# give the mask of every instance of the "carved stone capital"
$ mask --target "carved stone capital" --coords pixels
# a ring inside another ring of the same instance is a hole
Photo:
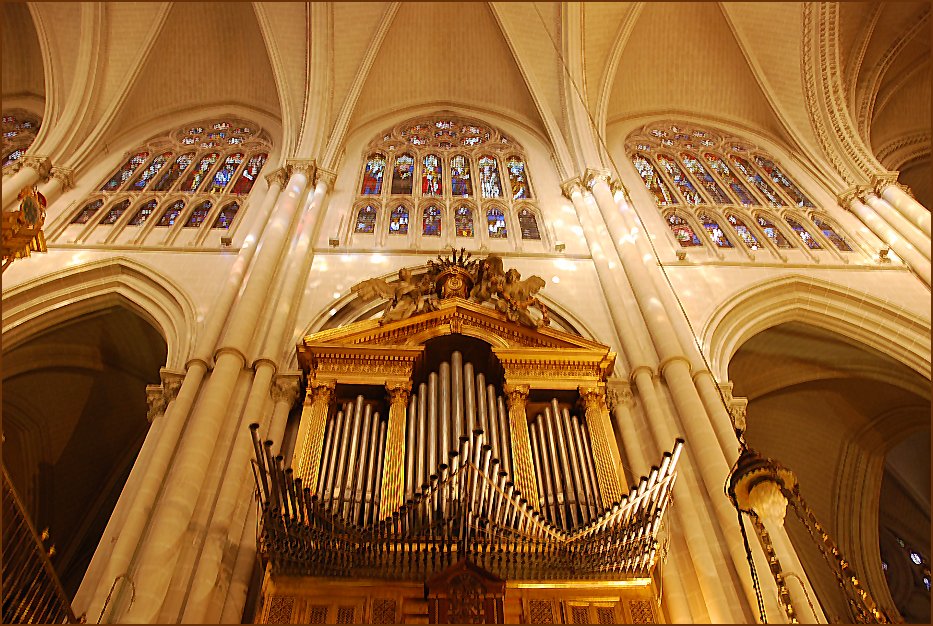
[[[526,384],[508,384],[508,383],[503,386],[503,391],[506,395],[508,401],[509,407],[516,406],[520,406],[524,407],[526,404],[530,390],[530,386]]]
[[[287,166],[276,170],[265,176],[268,185],[277,184],[281,187],[285,185],[289,177],[289,170]]]
[[[859,187],[853,186],[837,194],[837,202],[843,207],[848,208],[853,199],[857,198],[859,194]]]
[[[581,194],[587,190],[579,177],[573,177],[561,183],[560,188],[561,186],[562,193],[565,198],[572,200],[573,193],[577,192]]]
[[[336,173],[322,168],[318,167],[316,171],[316,177],[315,184],[323,182],[328,189],[332,189],[336,179]]]
[[[614,412],[616,407],[632,405],[634,396],[630,386],[626,381],[616,381],[607,385],[606,396],[606,401],[610,412]]]
[[[147,416],[147,420],[151,423],[158,417],[164,414],[168,401],[161,385],[148,385],[146,388],[146,396],[148,407]]]
[[[295,401],[298,395],[300,379],[295,375],[280,375],[275,378],[274,384],[271,389],[271,397],[276,404],[283,402],[292,405]]]
[[[390,400],[391,405],[401,404],[406,406],[410,398],[412,386],[411,382],[393,382],[386,385],[386,387]]]
[[[74,187],[74,179],[73,177],[74,173],[72,169],[58,166],[53,166],[50,171],[52,179],[56,179],[60,181],[61,185],[63,191],[68,191]]]
[[[584,406],[587,411],[594,409],[599,410],[606,402],[605,391],[599,387],[584,387],[582,386],[578,388],[581,400]]]
[[[50,158],[47,156],[35,155],[24,155],[17,161],[21,164],[20,167],[28,167],[35,170],[41,179],[48,180],[52,166]]]
[[[587,168],[584,173],[582,178],[584,185],[591,190],[596,183],[602,181],[611,186],[611,175],[609,171],[605,169],[601,169]]]
[[[161,387],[166,398],[166,402],[170,402],[175,399],[184,380],[184,373],[175,372],[162,368],[160,371]]]
[[[336,383],[335,381],[321,381],[316,379],[308,380],[305,403],[310,404],[320,402],[329,403],[334,394]]]
[[[899,184],[897,180],[899,173],[898,171],[889,171],[881,173],[877,173],[871,176],[870,185],[873,191],[880,196],[882,190],[886,187],[892,185]]]
[[[298,172],[302,173],[310,183],[314,182],[317,170],[316,162],[312,159],[296,159],[294,160],[288,160],[287,164],[291,174]]]

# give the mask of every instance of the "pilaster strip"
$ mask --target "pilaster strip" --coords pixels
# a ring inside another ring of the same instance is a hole
[[[511,438],[511,457],[515,484],[527,502],[536,503],[540,500],[537,491],[527,422],[526,407],[530,386],[525,384],[514,385],[508,383],[502,388],[507,397],[509,416],[509,427]]]
[[[386,385],[390,400],[389,419],[386,434],[385,454],[383,466],[382,489],[380,510],[383,516],[389,516],[403,504],[403,500],[406,418],[407,408],[412,386],[411,382],[397,382]]]
[[[320,462],[327,416],[330,402],[334,396],[335,382],[327,381],[309,380],[299,428],[300,445],[296,466],[296,478],[301,478],[303,487],[310,488],[312,496],[316,492]]]
[[[604,507],[608,507],[621,500],[621,485],[625,478],[622,474],[621,459],[615,444],[604,390],[599,387],[580,387],[579,392],[585,408],[585,415],[591,440],[595,465]]]

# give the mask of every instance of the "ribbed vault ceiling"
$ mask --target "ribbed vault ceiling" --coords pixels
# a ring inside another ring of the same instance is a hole
[[[19,97],[31,97],[44,98],[45,94],[44,72],[38,40],[33,20],[25,3],[2,3],[2,54],[3,58],[2,93],[4,98]]]

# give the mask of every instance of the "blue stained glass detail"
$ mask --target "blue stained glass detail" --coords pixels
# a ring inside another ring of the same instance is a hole
[[[673,158],[664,154],[658,154],[656,157],[657,161],[667,172],[682,195],[689,204],[697,205],[703,202],[703,198],[694,186],[689,180]]]
[[[707,232],[710,238],[718,247],[725,248],[733,248],[732,244],[723,232],[718,223],[705,213],[698,216],[704,228]]]
[[[489,237],[493,239],[498,239],[507,238],[507,227],[504,214],[499,209],[489,209],[487,212],[487,225]]]
[[[222,209],[215,220],[214,224],[212,225],[212,229],[229,229],[239,209],[239,204],[236,202],[232,202]]]
[[[408,233],[409,223],[409,214],[408,210],[405,206],[401,205],[391,212],[389,224],[389,235],[404,235]]]
[[[823,248],[803,226],[793,219],[789,217],[785,217],[785,220],[806,245],[811,249],[821,249]]]
[[[429,206],[423,212],[423,235],[428,236],[440,236],[441,232],[441,211],[435,206]]]
[[[386,163],[385,157],[380,154],[374,154],[369,159],[366,164],[364,171],[361,194],[366,195],[377,195],[381,193],[382,184]]]
[[[667,217],[667,221],[671,230],[681,247],[691,247],[702,246],[702,243],[693,230],[685,220],[675,214],[672,214]]]
[[[758,201],[754,198],[748,190],[731,171],[724,161],[716,154],[706,152],[704,156],[708,163],[739,199],[740,203],[745,206],[758,205]]]
[[[689,172],[695,176],[701,185],[709,195],[713,203],[718,204],[729,204],[731,201],[696,157],[689,153],[684,152],[680,154],[681,161],[685,166]]]

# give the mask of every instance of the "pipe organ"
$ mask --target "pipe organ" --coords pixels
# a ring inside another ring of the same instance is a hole
[[[653,575],[660,526],[676,476],[675,468],[683,443],[679,439],[651,472],[628,489],[605,397],[606,378],[613,368],[614,355],[603,345],[535,323],[531,314],[511,315],[509,306],[527,306],[534,298],[520,300],[499,290],[507,305],[495,308],[466,297],[472,282],[488,279],[497,264],[486,263],[485,276],[461,257],[436,267],[430,285],[423,279],[418,288],[436,294],[434,301],[389,302],[391,321],[367,320],[307,336],[297,350],[309,383],[291,464],[271,455],[272,444],[255,438],[254,470],[260,502],[259,553],[266,568],[256,620],[262,623],[411,622],[444,621],[448,616],[481,615],[484,622],[536,622],[541,615],[570,620],[586,602],[598,602],[592,610],[616,622],[658,620]],[[500,595],[482,600],[482,611],[465,605],[478,591],[455,598],[466,587]]]

